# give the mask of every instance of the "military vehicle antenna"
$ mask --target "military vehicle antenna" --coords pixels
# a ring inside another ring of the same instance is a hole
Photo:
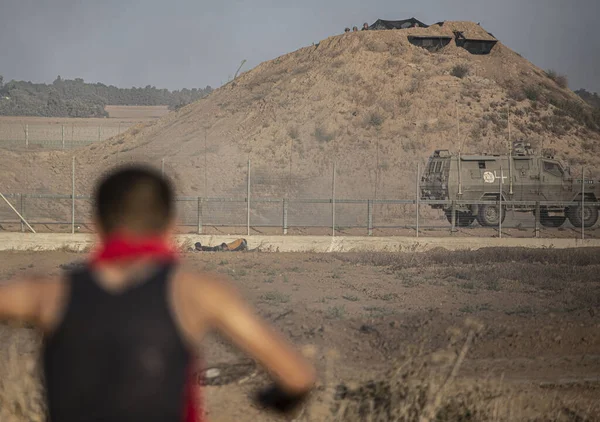
[[[509,194],[512,200],[513,190],[513,178],[512,169],[513,165],[512,160],[513,162],[511,147],[511,137],[510,114],[510,106],[508,106],[507,120],[508,120],[508,152],[509,174]]]
[[[584,206],[585,194],[585,167],[582,167],[582,187],[581,208],[581,239],[584,240],[585,226],[585,210]]]
[[[237,78],[238,74],[242,67],[246,62],[246,59],[243,59],[241,63],[235,74],[233,79],[235,80]]]
[[[502,166],[500,166],[500,176],[499,185],[498,189],[500,190],[500,195],[498,195],[499,206],[498,207],[498,237],[499,235],[501,239],[502,237],[502,183],[504,180],[504,174],[502,171]]]
[[[463,141],[461,140],[459,145],[458,158],[458,193],[457,193],[459,197],[462,196],[462,187],[461,164],[461,153],[462,149]],[[457,131],[457,139],[459,139],[460,141],[460,124],[458,106],[458,100],[456,103]]]

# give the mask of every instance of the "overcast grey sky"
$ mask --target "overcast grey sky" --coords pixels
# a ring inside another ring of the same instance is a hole
[[[600,93],[600,40],[596,22],[600,15],[600,0],[416,0],[412,1],[388,0],[224,0],[211,2],[196,0],[0,0],[0,72],[6,80],[15,79],[50,82],[60,75],[64,78],[80,77],[90,82],[101,82],[122,87],[152,85],[172,89],[211,86],[218,87],[234,74],[242,59],[248,59],[244,71],[262,62],[342,32],[344,27],[374,22],[378,18],[389,20],[415,17],[429,24],[444,20],[471,20],[477,22],[507,45],[543,69],[551,68],[568,75],[571,89],[585,88]]]

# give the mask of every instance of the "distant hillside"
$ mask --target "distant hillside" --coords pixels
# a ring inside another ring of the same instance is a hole
[[[488,55],[473,54],[451,42],[434,52],[412,44],[410,36],[451,37],[461,31],[472,39],[486,39],[491,36],[475,22],[446,22],[431,27],[344,33],[261,64],[198,101],[142,126],[136,126],[113,138],[76,150],[76,174],[86,174],[76,180],[76,192],[89,192],[96,177],[118,162],[144,160],[161,167],[175,180],[179,195],[216,197],[245,195],[247,187],[247,165],[250,160],[253,197],[328,198],[332,191],[333,165],[335,161],[335,194],[340,199],[385,199],[412,198],[418,164],[422,170],[428,156],[437,148],[468,153],[505,153],[509,140],[525,139],[538,151],[548,148],[556,150],[556,157],[573,168],[587,167],[597,175],[600,171],[600,115],[570,89],[498,41]],[[0,155],[4,191],[61,192],[71,184],[72,151],[28,153],[4,151]],[[258,210],[252,218],[259,222],[263,211]],[[264,209],[280,211],[278,207],[267,204]],[[353,218],[349,210],[343,218]],[[35,173],[22,170],[35,167]],[[240,211],[231,207],[227,212]]]
[[[12,80],[3,84],[3,79],[0,75],[0,115],[21,116],[66,117],[103,117],[108,116],[104,109],[106,105],[127,105],[144,106],[167,105],[171,109],[176,109],[202,98],[212,92],[211,87],[176,90],[159,89],[149,85],[144,88],[118,88],[112,85],[108,86],[101,83],[86,83],[83,79],[65,80],[58,77],[51,85]]]
[[[591,93],[584,89],[581,89],[574,92],[578,95],[585,101],[590,105],[592,106],[600,109],[600,95],[599,97],[597,93]]]

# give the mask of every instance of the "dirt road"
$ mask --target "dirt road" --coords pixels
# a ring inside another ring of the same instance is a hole
[[[437,415],[438,420],[492,420],[513,421],[528,420],[589,421],[600,420],[600,286],[597,248],[550,250],[492,248],[483,250],[450,252],[439,249],[421,253],[189,253],[185,257],[190,267],[228,274],[259,312],[299,346],[313,345],[316,354],[314,360],[321,373],[320,387],[302,417],[310,421],[349,420],[389,420],[398,415],[416,421],[418,416]],[[212,421],[240,421],[271,420],[250,404],[249,395],[267,382],[263,373],[223,339],[214,335],[203,344],[206,367],[219,369],[219,373],[205,389]],[[0,330],[0,409],[16,414],[19,405],[25,410],[13,420],[22,421],[39,412],[40,391],[31,362],[37,351],[36,335],[25,329],[5,328]],[[61,272],[58,265],[85,258],[80,254],[61,252],[0,252],[0,280],[24,271]],[[24,377],[17,371],[19,367],[31,375]],[[9,358],[11,344],[16,353]]]

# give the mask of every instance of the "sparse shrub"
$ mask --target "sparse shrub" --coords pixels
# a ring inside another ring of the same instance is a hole
[[[415,51],[412,56],[412,62],[415,64],[420,64],[422,63],[424,59],[424,55],[422,53]]]
[[[460,308],[459,307],[459,311],[465,313],[471,313],[475,312],[475,309],[470,305],[466,305]]]
[[[303,66],[296,67],[292,72],[292,74],[297,75],[307,73],[310,68],[310,66],[308,65],[301,65]]]
[[[410,84],[408,88],[407,87],[407,92],[412,94],[413,93],[417,92],[420,88],[420,81],[417,79],[413,79]]]
[[[589,152],[593,152],[594,150],[594,143],[590,141],[583,141],[581,145],[584,151]]]
[[[452,76],[459,78],[463,78],[469,74],[469,70],[468,66],[464,65],[460,64],[462,65],[455,65],[450,72]]]
[[[563,74],[559,74],[555,71],[551,69],[546,72],[547,77],[552,80],[560,87],[564,89],[568,88],[568,80],[567,76]]]
[[[411,105],[411,101],[407,98],[402,98],[398,100],[398,106],[401,108],[409,108]]]
[[[383,115],[380,112],[376,111],[372,111],[366,116],[365,120],[365,124],[369,126],[376,127],[380,127],[383,123],[385,119]]]
[[[540,90],[538,87],[534,86],[528,86],[524,88],[523,93],[525,94],[526,98],[533,102],[534,101],[538,101],[538,100],[540,96]]]
[[[359,298],[357,296],[349,295],[343,295],[342,298],[349,301],[354,302],[359,301]]]
[[[400,64],[398,60],[391,57],[386,61],[386,66],[389,68],[398,68]]]
[[[508,97],[518,102],[524,101],[527,98],[523,91],[520,89],[514,87],[508,90]]]
[[[334,139],[334,134],[330,132],[328,132],[325,128],[321,126],[317,126],[314,131],[313,135],[318,142],[325,143],[329,142]]]
[[[388,51],[388,46],[383,42],[377,39],[373,40],[370,40],[366,45],[367,50],[371,51],[372,52],[379,52],[379,53]]]
[[[345,313],[345,307],[343,306],[335,306],[333,307],[329,307],[326,312],[326,317],[330,319],[339,319],[344,317]]]
[[[547,77],[553,80],[556,80],[557,74],[557,72],[552,69],[550,69],[546,71],[546,73]]]
[[[335,60],[331,65],[332,67],[337,69],[338,68],[342,67],[345,63],[343,60]]]
[[[265,294],[261,295],[261,299],[264,301],[274,302],[279,303],[285,303],[289,302],[291,296],[283,294],[277,291],[272,291],[270,292],[266,292]]]
[[[288,129],[288,135],[291,139],[295,140],[299,138],[299,131],[298,127],[294,126],[293,126]]]

